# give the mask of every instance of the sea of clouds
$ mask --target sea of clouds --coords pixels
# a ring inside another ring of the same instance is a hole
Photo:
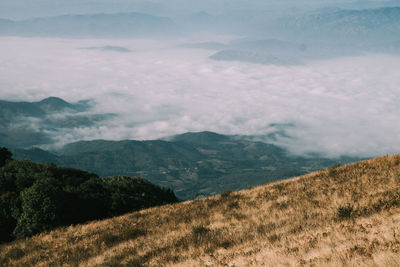
[[[116,140],[127,139],[154,139],[191,131],[212,131],[225,134],[265,136],[277,130],[276,124],[292,125],[284,128],[286,135],[278,137],[273,142],[297,154],[320,153],[330,156],[346,155],[359,156],[376,156],[400,151],[400,74],[400,56],[373,54],[308,62],[300,66],[280,66],[233,62],[214,61],[208,57],[216,51],[179,47],[183,43],[199,41],[212,41],[227,42],[233,37],[223,36],[203,37],[193,40],[184,39],[171,41],[32,38],[0,37],[0,99],[16,101],[37,101],[50,96],[56,96],[70,102],[86,99],[94,99],[93,113],[115,113],[119,116],[102,124],[91,127],[69,129],[55,137],[60,144],[81,140],[104,139]],[[107,49],[81,49],[86,47],[125,47],[133,52],[124,53]]]

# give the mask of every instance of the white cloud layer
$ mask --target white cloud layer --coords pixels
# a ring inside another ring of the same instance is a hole
[[[296,153],[319,152],[332,156],[343,155],[372,156],[400,152],[400,74],[400,56],[371,55],[314,62],[301,66],[272,66],[234,62],[221,62],[207,59],[214,51],[176,48],[177,43],[140,40],[76,40],[2,37],[0,41],[0,99],[35,101],[50,96],[57,96],[71,102],[90,98],[97,102],[94,112],[120,114],[119,118],[102,127],[74,129],[58,137],[63,143],[84,139],[153,139],[190,131],[208,130],[226,134],[265,135],[273,130],[272,123],[292,123],[297,126],[287,128],[287,134],[292,138],[281,138],[276,142]],[[108,45],[128,47],[133,53],[121,53],[110,51],[78,49],[85,47],[100,47]]]

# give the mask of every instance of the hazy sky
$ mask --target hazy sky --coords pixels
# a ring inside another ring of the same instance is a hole
[[[36,101],[49,96],[57,96],[71,102],[89,98],[97,102],[94,112],[121,114],[119,118],[101,127],[77,129],[70,130],[59,137],[61,142],[69,142],[81,139],[153,139],[190,131],[208,130],[226,134],[264,135],[274,131],[273,123],[291,123],[296,126],[288,128],[287,132],[291,138],[278,140],[277,143],[297,153],[312,152],[322,152],[331,155],[346,155],[369,156],[398,152],[400,148],[400,110],[398,106],[400,99],[400,74],[400,57],[378,54],[311,62],[301,66],[279,66],[232,62],[221,62],[207,59],[214,51],[176,48],[189,40],[163,42],[140,40],[82,40],[0,37],[0,99]],[[110,51],[79,49],[107,45],[122,46],[131,49],[133,53],[121,53]],[[229,40],[227,36],[207,38],[203,36],[191,41],[205,41],[209,39],[225,42]]]

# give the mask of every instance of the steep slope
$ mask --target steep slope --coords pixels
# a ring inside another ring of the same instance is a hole
[[[360,265],[399,266],[400,259],[400,155],[393,155],[325,170],[290,180],[233,193],[228,191],[219,196],[148,209],[107,220],[63,228],[28,239],[0,246],[0,265],[57,265],[112,266],[274,266],[288,265],[327,266]]]

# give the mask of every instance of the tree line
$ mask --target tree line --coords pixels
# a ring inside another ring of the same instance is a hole
[[[0,243],[31,236],[41,232],[50,230],[56,227],[61,226],[82,223],[87,221],[111,217],[153,206],[177,202],[178,200],[172,190],[159,187],[138,177],[129,177],[125,176],[101,178],[95,174],[72,168],[59,167],[53,164],[43,164],[25,160],[12,160],[12,154],[5,148],[0,148]]]

